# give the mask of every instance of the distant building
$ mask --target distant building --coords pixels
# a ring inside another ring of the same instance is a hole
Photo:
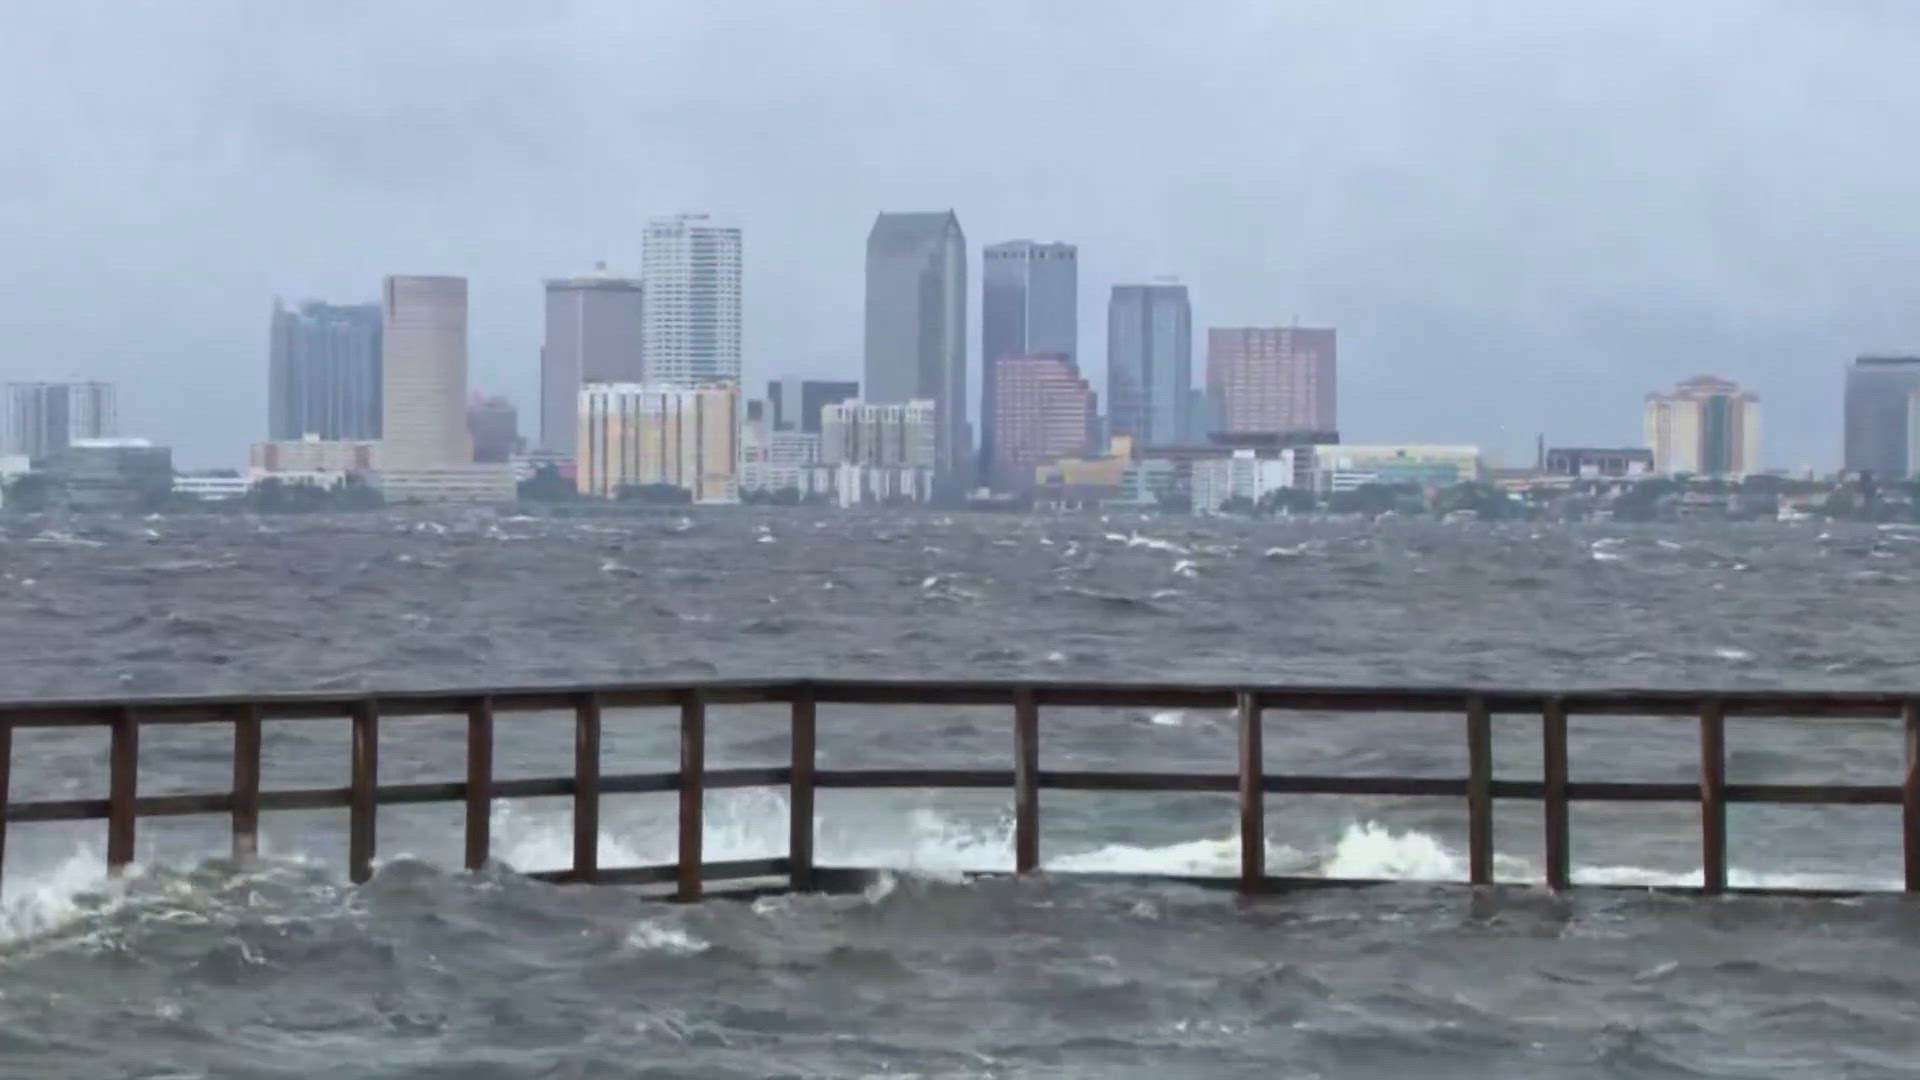
[[[706,214],[681,214],[648,223],[643,242],[643,275],[647,286],[644,319],[645,382],[650,385],[694,387],[740,378],[742,350],[742,234],[739,228],[714,225]]]
[[[1004,357],[1050,354],[1064,357],[1070,365],[1078,366],[1077,247],[1064,243],[1040,243],[1022,238],[985,247],[982,264],[982,370],[980,452],[983,480],[991,481],[998,459],[995,448],[998,428],[997,362]]]
[[[576,484],[582,494],[603,498],[618,498],[625,489],[644,487],[679,487],[697,503],[724,503],[737,501],[737,467],[739,462],[740,406],[737,385],[729,381],[701,387],[623,383],[587,384],[580,393],[581,425]]]
[[[37,462],[79,441],[116,438],[119,429],[116,394],[113,384],[96,381],[76,382],[17,382],[7,384],[7,407],[3,452],[24,455]]]
[[[1232,499],[1242,499],[1256,504],[1270,493],[1293,487],[1295,476],[1294,451],[1288,448],[1265,458],[1253,449],[1237,449],[1225,458],[1195,461],[1191,470],[1192,507],[1196,513],[1218,513]]]
[[[1654,465],[1653,451],[1643,448],[1550,448],[1544,453],[1544,472],[1554,476],[1605,478],[1624,478],[1652,474]]]
[[[270,321],[268,436],[274,440],[290,440],[312,435],[328,440],[366,440],[379,438],[382,430],[382,310],[380,304],[334,305],[309,300],[290,311],[276,298]]]
[[[1920,473],[1920,356],[1859,356],[1847,372],[1844,409],[1844,470],[1849,473],[1870,472],[1882,478],[1901,478]]]
[[[1097,412],[1094,394],[1070,357],[1063,354],[1003,355],[995,360],[998,405],[992,442],[994,457],[990,479],[995,490],[1024,492],[1034,486],[1036,465],[1065,455],[1083,453],[1092,446]]]
[[[877,403],[854,400],[829,405],[823,412],[821,462],[825,464],[850,464],[934,469],[937,459],[937,434],[938,410],[934,401],[918,400],[899,403]]]
[[[444,468],[472,463],[472,448],[466,425],[468,362],[467,282],[465,278],[394,275],[386,278],[383,311],[383,410],[381,464],[383,469]]]
[[[511,502],[516,494],[511,469],[506,462],[475,463],[467,420],[468,352],[467,281],[462,277],[390,276],[385,283],[383,307],[383,423],[373,483],[388,501]]]
[[[251,491],[252,482],[247,477],[228,474],[193,474],[173,477],[171,492],[176,495],[185,496],[205,501],[228,501],[244,497]]]
[[[791,489],[805,493],[805,469],[820,462],[821,435],[816,433],[771,430],[764,421],[757,422],[749,420],[742,431],[739,487],[742,492],[773,492]]]
[[[580,386],[588,382],[639,382],[645,380],[644,341],[645,292],[641,280],[611,274],[601,263],[592,274],[548,280],[545,284],[545,334],[540,356],[539,450],[571,456],[576,452]]]
[[[162,507],[171,495],[174,479],[170,448],[153,445],[145,439],[107,438],[76,440],[49,456],[46,470],[52,482],[53,505],[76,511],[141,511]]]
[[[1108,308],[1108,414],[1111,435],[1126,435],[1148,445],[1176,445],[1189,440],[1192,380],[1192,319],[1187,287],[1180,284],[1114,285]]]
[[[5,507],[8,487],[15,479],[31,471],[31,463],[24,454],[0,454],[0,509]]]
[[[964,489],[974,470],[967,405],[966,303],[967,283],[965,238],[956,216],[950,212],[881,213],[867,236],[863,396],[873,404],[900,404],[912,401],[931,402],[936,410],[934,469],[947,487]]]
[[[1645,425],[1647,443],[1654,460],[1654,471],[1661,475],[1692,474],[1706,476],[1738,478],[1759,471],[1759,400],[1731,381],[1710,376],[1699,376],[1680,382],[1670,394],[1649,394],[1646,400]]]
[[[1211,328],[1208,333],[1207,392],[1220,432],[1241,433],[1337,430],[1337,398],[1336,331],[1331,328],[1274,327]]]
[[[1480,478],[1482,463],[1479,447],[1468,445],[1402,445],[1326,444],[1313,447],[1314,488],[1321,493],[1343,492],[1369,485],[1412,485],[1428,491]]]
[[[481,397],[477,395],[469,405],[467,415],[468,431],[473,444],[473,460],[477,463],[507,463],[520,448],[520,441],[517,425],[517,411],[511,401],[504,397]]]
[[[351,477],[370,475],[376,471],[378,443],[368,441],[352,442],[308,439],[257,443],[250,448],[248,478],[253,482],[274,478],[290,483],[305,483],[331,488]]]
[[[822,410],[828,405],[860,397],[857,381],[812,379],[795,376],[786,376],[769,381],[766,402],[771,414],[769,418],[772,431],[820,434]]]

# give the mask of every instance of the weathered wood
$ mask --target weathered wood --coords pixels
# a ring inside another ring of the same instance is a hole
[[[109,757],[109,788],[107,862],[110,873],[119,873],[134,860],[138,771],[139,723],[131,708],[127,708],[114,718],[111,729]]]
[[[351,721],[351,765],[349,815],[349,879],[357,885],[371,879],[376,840],[378,763],[378,707],[371,699],[354,703]]]
[[[1699,719],[1700,741],[1699,788],[1702,846],[1703,892],[1711,896],[1725,892],[1727,867],[1726,853],[1724,714],[1718,701],[1709,700],[1701,704]]]
[[[794,891],[808,892],[813,890],[816,741],[816,705],[810,689],[802,689],[791,702],[789,805],[789,884]]]
[[[573,867],[577,881],[590,882],[595,880],[598,863],[601,719],[600,705],[594,695],[586,694],[576,705],[573,819]]]
[[[261,786],[262,724],[257,708],[248,706],[234,720],[233,783],[231,817],[231,858],[235,863],[245,865],[257,857]]]
[[[1901,786],[1902,804],[1902,824],[1905,890],[1909,893],[1920,893],[1920,702],[1910,701],[1903,707],[1904,749],[1904,778]]]
[[[1014,692],[1015,720],[1014,777],[1015,827],[1015,870],[1022,875],[1039,869],[1038,730],[1038,706],[1032,689],[1023,687]]]
[[[697,691],[686,691],[681,702],[680,740],[681,760],[679,795],[679,819],[677,898],[683,901],[697,900],[702,893],[703,861],[705,742],[705,702]]]
[[[1568,798],[1568,723],[1565,708],[1559,700],[1550,700],[1543,711],[1542,721],[1543,743],[1543,810],[1545,871],[1548,887],[1556,892],[1570,888],[1570,814]]]
[[[482,871],[489,861],[491,849],[491,812],[494,789],[493,771],[494,719],[493,703],[489,697],[483,696],[467,703],[466,781],[460,797],[464,799],[464,866],[469,873]]]
[[[1239,730],[1239,772],[1238,799],[1241,857],[1241,889],[1250,893],[1261,889],[1265,878],[1264,793],[1263,721],[1261,708],[1254,694],[1242,693],[1237,703]]]
[[[815,789],[948,788],[969,789],[973,788],[1008,789],[1014,787],[1015,775],[1012,769],[873,769],[869,770],[815,769],[814,783]]]
[[[12,750],[12,734],[13,726],[10,720],[0,716],[0,880],[4,880],[5,857],[9,811],[11,802],[10,781]]]
[[[706,882],[736,881],[758,878],[777,878],[790,874],[789,859],[775,857],[759,859],[717,861],[704,864],[703,871]],[[656,866],[600,868],[596,882],[603,885],[642,886],[670,884],[678,880],[678,863]],[[526,876],[536,880],[565,884],[579,883],[571,869],[529,872]]]
[[[1476,696],[1467,700],[1466,727],[1468,758],[1468,801],[1469,881],[1475,885],[1487,885],[1493,882],[1493,838],[1492,759],[1490,715],[1484,700]]]

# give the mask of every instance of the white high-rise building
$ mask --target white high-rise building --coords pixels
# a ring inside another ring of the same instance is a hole
[[[111,438],[119,434],[116,396],[113,383],[91,382],[66,382],[8,383],[6,413],[0,416],[0,453],[23,455],[34,460],[45,458],[80,440]]]
[[[468,352],[467,325],[468,291],[465,277],[393,275],[386,279],[383,297],[382,470],[434,469],[472,464],[472,448],[466,420]]]
[[[643,339],[647,382],[652,385],[695,386],[738,380],[741,374],[741,230],[712,224],[706,214],[682,214],[648,223],[644,236],[643,273],[646,290]]]

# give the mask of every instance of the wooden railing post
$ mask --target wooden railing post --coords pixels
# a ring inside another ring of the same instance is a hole
[[[1902,822],[1905,890],[1909,893],[1920,893],[1920,702],[1908,701],[1902,708],[1904,734],[1904,774],[1902,786]]]
[[[1015,869],[1018,874],[1031,873],[1039,868],[1038,734],[1038,709],[1034,692],[1029,686],[1015,689]]]
[[[1263,722],[1261,707],[1254,693],[1243,691],[1237,695],[1239,730],[1239,801],[1241,860],[1241,890],[1246,894],[1263,889],[1265,878]]]
[[[10,772],[12,752],[12,721],[0,716],[0,881],[4,881],[5,854],[7,834],[7,811],[10,804]]]
[[[490,856],[490,823],[493,769],[493,704],[490,697],[480,697],[470,705],[467,714],[467,773],[465,793],[465,868],[472,873],[484,870]]]
[[[135,841],[139,729],[138,722],[131,708],[121,708],[111,724],[107,861],[110,874],[118,874],[135,859]]]
[[[1476,695],[1469,698],[1467,704],[1468,790],[1469,878],[1472,885],[1489,885],[1493,879],[1493,820],[1491,791],[1492,769],[1490,717],[1484,699]]]
[[[796,691],[791,706],[791,763],[789,781],[789,816],[790,820],[789,863],[790,887],[795,892],[812,891],[814,878],[814,821],[816,749],[816,705],[812,687],[802,687]]]
[[[573,820],[573,871],[575,880],[590,883],[598,876],[597,856],[599,833],[601,710],[597,697],[586,693],[576,705]]]
[[[1557,892],[1570,888],[1570,817],[1567,793],[1568,773],[1568,724],[1565,706],[1560,697],[1551,697],[1545,703],[1543,711],[1543,803],[1545,870],[1548,888]]]
[[[1717,699],[1702,702],[1699,716],[1700,742],[1699,774],[1703,876],[1703,891],[1710,896],[1725,892],[1727,872],[1726,849],[1724,723],[1724,707]]]
[[[258,852],[262,734],[260,711],[257,705],[249,704],[242,707],[234,721],[233,770],[233,800],[231,812],[231,858],[237,864],[244,865],[253,861]]]
[[[376,840],[378,764],[378,713],[376,703],[370,699],[353,705],[351,720],[351,769],[349,803],[349,878],[355,885],[371,879]]]
[[[680,740],[681,759],[679,783],[679,833],[677,883],[677,898],[683,901],[697,900],[702,893],[705,723],[705,705],[699,691],[689,689],[683,696],[681,707]]]

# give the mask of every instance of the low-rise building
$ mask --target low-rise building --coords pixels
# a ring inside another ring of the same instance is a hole
[[[1321,493],[1345,492],[1369,485],[1411,485],[1427,491],[1480,478],[1481,456],[1478,446],[1462,445],[1382,444],[1326,444],[1313,447],[1314,488]]]
[[[170,448],[154,445],[140,438],[78,439],[52,453],[47,459],[53,506],[80,511],[130,511],[162,507],[171,496],[174,476]]]
[[[173,478],[172,491],[175,495],[187,496],[207,501],[225,501],[245,497],[251,489],[253,483],[248,477],[230,473],[221,474],[180,475]]]
[[[495,504],[505,504],[515,502],[517,486],[511,466],[505,462],[433,468],[383,469],[369,475],[370,482],[387,502],[449,502]]]
[[[1264,457],[1252,449],[1236,449],[1228,457],[1194,461],[1192,465],[1191,480],[1192,507],[1196,513],[1218,513],[1231,501],[1240,500],[1255,504],[1272,492],[1293,487],[1295,475],[1293,450],[1289,449]]]
[[[1546,451],[1544,465],[1546,473],[1556,476],[1582,478],[1615,478],[1651,475],[1655,463],[1652,450],[1642,447],[1610,448],[1551,448]]]

